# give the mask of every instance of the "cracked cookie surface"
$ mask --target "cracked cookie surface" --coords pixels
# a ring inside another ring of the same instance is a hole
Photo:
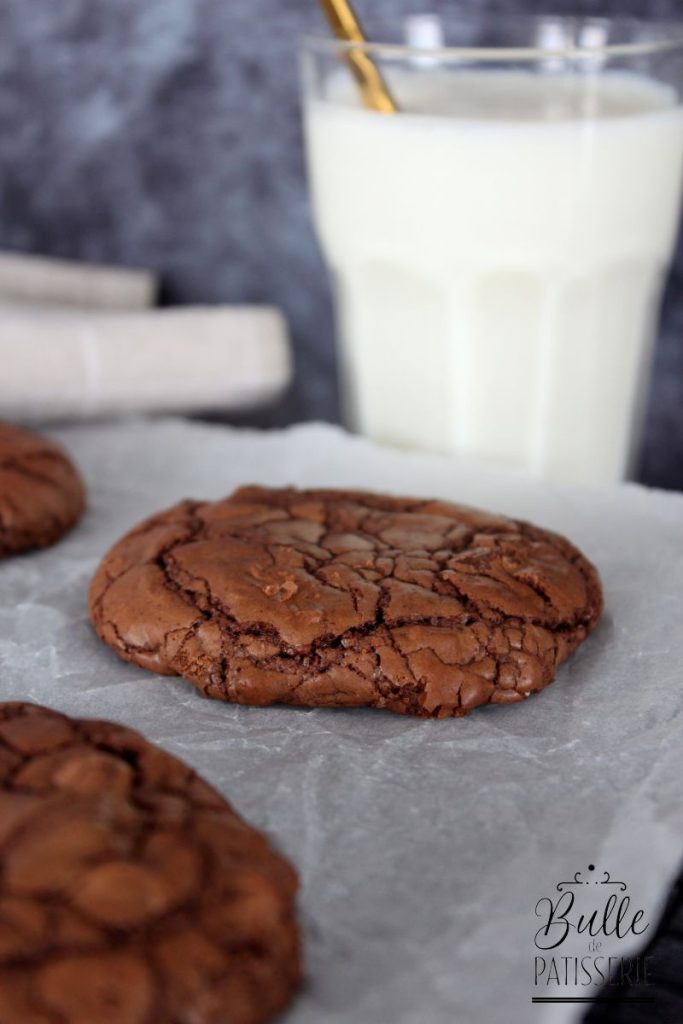
[[[244,487],[220,502],[186,501],[147,520],[120,540],[104,558],[90,586],[90,616],[99,636],[123,658],[158,673],[183,675],[208,697],[261,706],[277,702],[309,706],[374,706],[425,717],[459,716],[478,705],[517,703],[552,682],[556,669],[594,628],[602,611],[602,593],[597,571],[566,539],[531,525],[445,502],[392,497],[360,492]]]
[[[296,874],[259,833],[238,817],[222,797],[188,767],[131,730],[112,723],[71,719],[34,704],[0,703],[0,1021],[4,1024],[222,1024],[261,1024],[285,1006],[299,981],[299,939],[294,914]]]
[[[0,422],[0,557],[54,544],[81,518],[85,505],[85,491],[80,475],[64,450],[57,444],[37,434],[19,427]]]

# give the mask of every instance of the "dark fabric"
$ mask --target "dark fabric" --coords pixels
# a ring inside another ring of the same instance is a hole
[[[594,1005],[584,1019],[584,1024],[680,1024],[683,1020],[683,876],[682,874],[672,892],[658,929],[641,955],[651,957],[652,972],[652,983],[635,985],[630,992],[630,997],[619,1003],[624,994],[617,989],[604,989],[610,1003]]]

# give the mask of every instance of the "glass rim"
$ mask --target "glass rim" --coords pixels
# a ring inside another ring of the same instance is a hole
[[[495,19],[496,25],[515,24],[540,25],[545,21],[568,28],[579,26],[626,26],[638,30],[656,33],[657,38],[592,45],[578,45],[574,42],[543,46],[469,45],[465,44],[428,47],[397,42],[389,43],[375,41],[355,42],[312,33],[306,34],[301,41],[302,50],[344,55],[352,51],[366,53],[369,57],[408,58],[429,56],[443,60],[511,61],[578,60],[594,60],[600,58],[649,56],[683,50],[683,20],[645,19],[622,17],[565,16],[548,14],[533,15],[503,15]]]

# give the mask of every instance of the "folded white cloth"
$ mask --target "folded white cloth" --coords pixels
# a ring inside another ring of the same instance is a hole
[[[63,309],[29,308],[8,305],[0,308],[0,416],[16,420],[70,418],[133,411],[241,410],[274,400],[291,380],[292,364],[288,333],[282,313],[271,307],[180,307],[141,312],[67,311]]]
[[[89,308],[133,309],[150,307],[155,303],[157,288],[157,277],[150,271],[80,263],[38,256],[1,252],[0,257],[0,295],[4,300],[29,304],[43,304]]]

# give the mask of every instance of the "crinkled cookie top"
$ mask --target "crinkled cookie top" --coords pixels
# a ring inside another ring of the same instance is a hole
[[[249,704],[285,703],[312,706],[374,706],[422,716],[458,716],[483,703],[517,703],[552,682],[556,670],[596,625],[603,605],[597,570],[565,539],[534,526],[450,503],[345,491],[244,488],[220,502],[186,501],[144,522],[119,541],[101,563],[90,588],[90,614],[98,635],[124,659],[160,673],[182,675],[209,697]]]

